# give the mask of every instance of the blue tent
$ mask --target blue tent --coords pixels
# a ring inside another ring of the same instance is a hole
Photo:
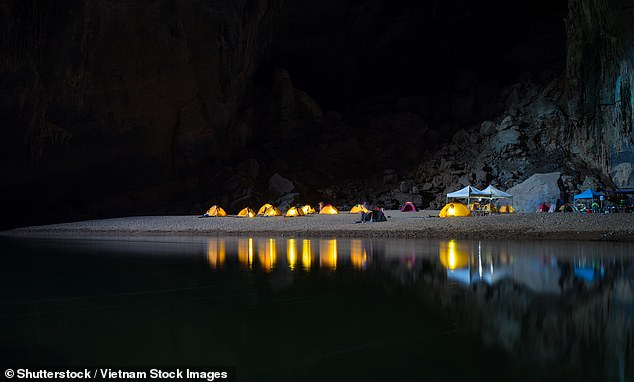
[[[598,199],[605,194],[594,191],[592,189],[588,189],[583,192],[574,196],[574,200],[581,199]]]

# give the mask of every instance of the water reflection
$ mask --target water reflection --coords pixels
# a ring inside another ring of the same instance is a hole
[[[290,269],[294,271],[297,261],[297,244],[295,239],[288,239],[287,242],[287,261]]]
[[[603,362],[610,365],[604,372],[610,377],[626,375],[634,369],[634,361],[627,349],[634,347],[631,334],[634,330],[634,271],[632,267],[631,244],[579,243],[492,242],[456,240],[432,241],[338,239],[272,238],[217,238],[206,242],[206,258],[211,268],[218,270],[230,262],[233,253],[242,268],[250,271],[308,273],[313,271],[366,272],[418,290],[422,300],[440,299],[442,308],[454,316],[456,321],[478,333],[484,342],[503,348],[515,356],[537,360],[546,364],[564,359],[573,364],[588,357],[574,355],[588,343],[595,344],[594,354],[602,354]],[[293,287],[293,277],[281,276],[270,280],[275,290]],[[257,261],[254,266],[254,247]]]
[[[277,255],[276,240],[271,238],[272,239],[258,241],[257,249],[258,248],[257,254],[260,267],[267,272],[271,272],[276,266],[277,260]]]
[[[336,238],[331,240],[319,240],[319,251],[320,267],[335,270],[337,266],[337,255],[338,257],[337,248],[337,242]]]
[[[365,268],[368,259],[367,254],[362,241],[363,240],[354,239],[350,241],[350,260],[354,268],[361,269]]]
[[[242,266],[251,270],[253,269],[254,245],[253,242],[253,238],[244,239],[246,238],[238,239],[237,257],[239,262]]]
[[[309,271],[310,271],[312,260],[311,241],[306,239],[305,238],[302,242],[302,265],[304,270]]]
[[[433,331],[418,321],[438,318],[443,324],[450,321],[454,331],[479,339],[482,344],[467,344],[472,355],[489,348],[505,351],[509,358],[548,369],[559,367],[591,373],[587,380],[634,380],[634,243],[531,242],[452,240],[384,240],[284,237],[212,237],[201,239],[148,240],[77,242],[62,247],[61,257],[76,249],[82,256],[64,258],[54,273],[55,256],[43,256],[38,263],[16,255],[14,262],[4,266],[5,293],[14,301],[4,308],[4,326],[19,328],[30,335],[36,327],[19,314],[37,316],[40,312],[55,311],[52,328],[74,317],[70,312],[98,311],[98,318],[129,307],[143,306],[139,312],[125,316],[135,333],[146,328],[147,317],[162,317],[180,335],[192,333],[194,343],[200,333],[205,334],[209,319],[216,319],[216,327],[234,327],[245,347],[256,346],[258,337],[263,345],[251,354],[253,359],[271,349],[271,354],[285,349],[328,348],[334,353],[350,348],[344,337],[354,331],[347,325],[323,326],[323,317],[337,316],[345,308],[348,315],[372,324],[359,332],[360,344],[378,338],[381,344],[367,351],[377,355],[389,348],[396,358],[424,348],[425,340],[383,345],[383,341],[395,334],[394,327],[409,325],[407,331]],[[221,343],[222,352],[235,345],[235,338],[222,331],[200,343]],[[269,331],[263,338],[257,330],[260,320],[275,328],[288,327],[288,331]],[[77,275],[91,274],[79,265],[83,260],[90,271],[98,269],[97,277],[74,280]],[[190,330],[191,317],[201,318],[202,329]],[[93,263],[87,253],[104,252],[103,260]],[[29,336],[7,329],[5,338],[16,332],[16,344]],[[381,325],[390,335],[373,336]],[[130,261],[137,256],[153,256],[153,260]],[[319,343],[323,333],[330,331],[333,336]],[[319,336],[299,326],[313,326]],[[380,324],[365,318],[380,315]],[[189,263],[174,272],[173,264]],[[66,293],[67,305],[57,306]],[[320,357],[321,349],[305,358]],[[118,327],[104,337],[112,338]],[[73,324],[69,333],[82,326]],[[90,337],[77,335],[75,341]],[[156,336],[148,329],[148,339]],[[47,325],[44,318],[36,325]],[[446,339],[438,337],[436,346]],[[341,345],[331,345],[342,338]],[[112,257],[125,256],[125,261]],[[47,260],[47,267],[38,265]]]
[[[226,245],[224,239],[210,239],[207,243],[207,258],[211,268],[218,269],[222,268],[225,262],[226,258]]]

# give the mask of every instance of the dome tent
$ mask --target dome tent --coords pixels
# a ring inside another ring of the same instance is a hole
[[[515,210],[511,205],[507,204],[506,205],[500,206],[498,210],[498,212],[502,214],[509,213],[515,213]]]
[[[252,218],[256,216],[256,215],[255,211],[248,207],[246,207],[240,211],[237,216],[240,217],[247,217]]]
[[[319,214],[338,214],[338,210],[333,206],[330,204],[329,204],[325,206],[319,211]]]
[[[441,210],[438,216],[442,218],[451,217],[455,217],[472,216],[467,206],[461,203],[455,202],[451,202],[446,205]]]
[[[405,202],[403,206],[401,208],[401,212],[414,212],[418,211],[418,210],[415,205],[411,202],[407,201],[409,202]]]
[[[301,208],[296,207],[292,207],[286,212],[285,216],[288,217],[293,217],[304,216],[304,214]]]
[[[268,217],[275,216],[282,216],[282,214],[280,210],[277,207],[273,206],[269,206],[271,207],[267,208],[263,215],[264,216]]]
[[[273,206],[267,202],[266,204],[262,205],[259,210],[258,209],[257,215],[264,215],[267,209]]]
[[[350,211],[351,214],[360,213],[365,213],[369,211],[364,205],[360,204],[357,204],[353,206]]]
[[[308,204],[301,207],[301,209],[304,214],[304,215],[313,214],[316,212],[314,208]]]
[[[220,207],[216,205],[213,205],[213,206],[209,208],[207,212],[202,216],[206,217],[224,217],[227,215],[225,211]]]

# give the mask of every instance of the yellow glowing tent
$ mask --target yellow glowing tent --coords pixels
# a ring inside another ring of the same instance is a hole
[[[264,215],[267,209],[273,206],[267,202],[266,204],[262,205],[259,210],[258,209],[257,215]]]
[[[366,213],[370,211],[367,208],[361,204],[356,204],[355,207],[354,205],[350,211],[351,214],[360,213]]]
[[[514,213],[515,211],[515,210],[511,205],[507,204],[502,206],[499,209],[499,213]]]
[[[481,206],[481,210],[486,212],[493,213],[497,212],[497,208],[493,204],[489,203]]]
[[[215,217],[223,217],[227,215],[225,211],[220,207],[216,205],[215,205],[211,207],[210,207],[208,211],[204,214],[204,216]]]
[[[338,214],[338,210],[333,206],[330,204],[329,204],[325,206],[320,210],[319,214]]]
[[[304,214],[304,215],[313,214],[316,212],[314,208],[309,205],[304,205],[301,209]]]
[[[271,206],[264,212],[264,216],[270,217],[271,216],[282,216],[282,214],[280,210],[276,207],[275,206]]]
[[[242,217],[247,217],[252,218],[256,216],[256,213],[251,208],[247,207],[246,207],[240,211],[237,216]]]
[[[290,217],[304,216],[304,214],[301,208],[293,207],[292,207],[286,212],[285,216]]]
[[[471,216],[470,212],[466,205],[456,202],[451,202],[444,206],[440,212],[439,217],[443,218],[447,217],[464,216]]]

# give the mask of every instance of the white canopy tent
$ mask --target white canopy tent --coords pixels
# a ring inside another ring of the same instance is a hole
[[[512,199],[513,197],[511,194],[507,193],[496,188],[491,185],[488,186],[488,187],[481,191],[490,194],[492,199],[498,199],[505,198]]]
[[[483,191],[476,188],[472,186],[467,186],[457,191],[446,194],[448,203],[449,198],[460,199],[466,199],[468,204],[470,204],[472,198],[485,198],[492,199],[492,193]]]

